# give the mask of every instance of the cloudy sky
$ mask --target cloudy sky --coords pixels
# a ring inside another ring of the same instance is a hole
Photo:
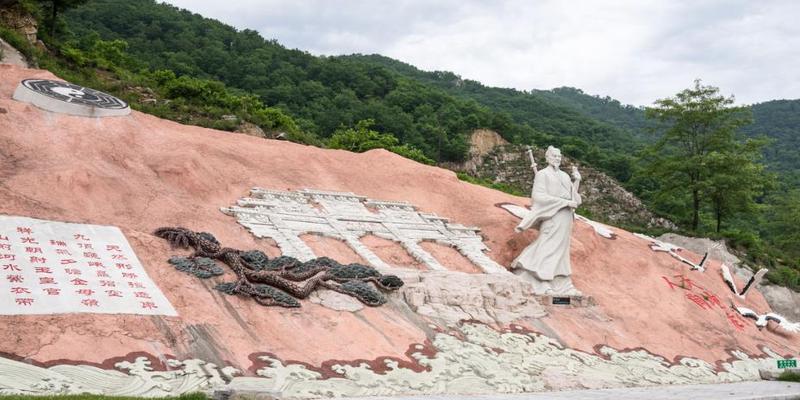
[[[689,87],[696,78],[720,88],[723,94],[734,94],[738,103],[753,103],[782,98],[800,99],[800,12],[800,0],[667,0],[661,1],[569,0],[509,1],[437,0],[239,0],[224,2],[212,0],[168,0],[171,4],[217,19],[241,29],[250,28],[290,48],[297,48],[317,55],[364,54],[379,53],[414,65],[425,70],[447,70],[491,86],[510,87],[522,90],[574,86],[594,95],[610,96],[628,104],[645,105]]]

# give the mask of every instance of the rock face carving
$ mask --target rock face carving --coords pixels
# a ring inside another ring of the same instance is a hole
[[[171,359],[166,361],[169,371],[154,371],[149,360],[145,357],[138,357],[134,360],[118,362],[114,366],[116,370],[104,369],[87,365],[58,365],[45,368],[0,357],[0,395],[19,394],[64,394],[101,394],[109,396],[137,396],[158,397],[169,396],[221,387],[231,380],[239,371],[231,367],[220,368],[216,365],[197,359],[181,360]]]
[[[284,398],[343,397],[457,393],[511,393],[569,389],[676,384],[718,383],[760,379],[758,369],[773,366],[781,356],[766,348],[764,358],[753,358],[742,352],[731,351],[732,360],[714,365],[698,359],[682,358],[673,363],[643,350],[621,351],[605,346],[597,349],[595,354],[582,352],[563,347],[548,337],[518,329],[498,331],[480,323],[466,323],[449,333],[436,333],[429,345],[416,344],[409,352],[410,361],[387,358],[371,362],[339,362],[324,368],[312,368],[305,364],[285,362],[273,356],[263,355],[257,358],[265,364],[257,368],[255,377],[234,376],[238,371],[230,367],[223,368],[198,360],[167,360],[170,371],[153,371],[148,360],[142,357],[117,363],[114,371],[86,365],[60,365],[44,368],[0,357],[0,394],[74,394],[83,392],[130,396],[172,396],[199,390],[256,390],[277,393]]]
[[[287,192],[254,188],[251,192],[251,197],[240,199],[235,206],[221,209],[225,213],[236,217],[239,223],[246,227],[257,237],[274,239],[283,254],[304,261],[316,258],[313,251],[298,237],[303,234],[314,233],[342,240],[371,265],[382,271],[389,271],[395,268],[382,260],[358,239],[364,235],[371,234],[397,242],[416,259],[432,270],[447,270],[434,257],[418,244],[422,241],[434,241],[454,248],[486,273],[508,273],[506,269],[489,258],[484,252],[488,250],[478,233],[478,229],[448,222],[446,218],[420,212],[410,203],[371,200],[351,193],[310,190]]]
[[[403,298],[413,311],[450,327],[456,326],[463,320],[479,321],[486,324],[502,326],[519,319],[533,319],[545,316],[546,312],[536,299],[530,283],[518,277],[510,275],[482,274],[468,274],[464,273],[432,271],[418,274],[418,279],[409,279],[404,275],[405,286],[402,291]]]
[[[48,111],[88,117],[98,117],[121,116],[130,114],[130,108],[127,103],[116,97],[106,93],[66,82],[43,79],[26,79],[21,82],[13,94],[15,100],[32,103],[38,107]]]
[[[257,251],[244,252],[233,248],[222,247],[213,235],[205,232],[197,233],[184,228],[158,228],[153,234],[169,241],[174,246],[195,249],[194,255],[189,258],[173,258],[169,261],[178,269],[205,278],[222,274],[221,270],[212,260],[219,260],[228,265],[237,276],[237,281],[218,284],[216,289],[230,295],[240,295],[254,298],[259,304],[267,306],[301,307],[296,298],[305,299],[315,290],[321,288],[331,290],[354,297],[368,306],[379,306],[386,302],[385,297],[375,290],[371,284],[386,291],[396,290],[403,285],[403,281],[394,275],[383,275],[371,267],[358,264],[343,265],[329,258],[323,257],[301,262],[295,258],[284,256],[269,260],[263,252]]]
[[[526,277],[531,280],[538,294],[571,295],[580,295],[571,282],[570,243],[575,209],[582,203],[578,190],[580,178],[577,168],[573,166],[573,183],[567,174],[559,169],[562,157],[559,149],[550,146],[546,153],[548,167],[537,172],[532,158],[532,167],[535,172],[530,211],[514,229],[519,232],[530,228],[539,229],[539,237],[530,245],[512,262],[511,267],[514,273]]]

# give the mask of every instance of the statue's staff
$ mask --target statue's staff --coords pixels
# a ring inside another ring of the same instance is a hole
[[[526,151],[530,161],[531,168],[533,172],[534,177],[534,179],[538,171],[537,166],[533,154],[533,150],[531,146],[526,146],[527,151]],[[532,182],[531,195],[531,199],[533,196],[533,184]]]
[[[572,187],[572,200],[577,202],[579,204],[583,202],[578,191],[580,184],[582,178],[578,170],[577,165],[573,164],[572,167],[572,176],[574,180]]]
[[[536,163],[534,159],[532,147],[530,146],[526,146],[527,152],[527,154],[530,160],[531,168],[533,171],[534,175],[538,172]]]

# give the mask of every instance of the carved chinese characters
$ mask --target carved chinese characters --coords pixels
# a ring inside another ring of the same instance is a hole
[[[55,222],[21,217],[0,216],[0,315],[71,313],[76,312],[157,315],[177,315],[172,306],[145,272],[121,231],[116,227]]]

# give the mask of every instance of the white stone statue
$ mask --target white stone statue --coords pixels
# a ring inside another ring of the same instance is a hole
[[[524,250],[512,263],[511,268],[515,274],[528,278],[534,285],[534,289],[537,294],[568,295],[580,295],[579,291],[574,287],[571,280],[570,251],[570,241],[575,209],[582,203],[578,190],[581,177],[574,165],[572,171],[574,182],[560,168],[562,157],[560,150],[551,146],[546,150],[547,167],[537,171],[531,154],[532,167],[535,174],[532,192],[531,209],[515,229],[518,233],[530,228],[539,229],[539,237]]]

